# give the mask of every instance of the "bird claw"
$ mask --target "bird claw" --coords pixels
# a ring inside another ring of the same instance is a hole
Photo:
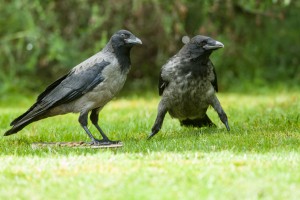
[[[149,140],[156,134],[152,133],[147,137],[147,140]]]
[[[122,142],[120,141],[105,140],[104,139],[100,140],[94,139],[96,140],[91,141],[90,144],[94,146],[103,146],[116,144],[120,144]]]
[[[230,131],[230,128],[227,120],[224,124],[225,124],[227,131]]]

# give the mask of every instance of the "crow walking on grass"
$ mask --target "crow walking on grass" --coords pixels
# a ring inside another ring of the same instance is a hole
[[[159,80],[159,93],[162,97],[158,107],[158,113],[149,138],[153,137],[157,132],[161,129],[165,115],[168,111],[171,117],[179,119],[181,125],[198,127],[209,126],[215,126],[206,113],[210,104],[213,107],[226,127],[228,131],[230,130],[226,114],[222,108],[220,103],[215,93],[218,91],[217,78],[214,67],[209,57],[213,51],[225,46],[220,42],[216,41],[209,37],[198,35],[193,38],[174,56],[162,67]]]
[[[79,122],[91,140],[92,145],[99,145],[117,143],[108,139],[98,124],[98,115],[101,110],[122,88],[124,84],[131,65],[130,56],[130,51],[133,46],[138,44],[142,44],[141,40],[135,36],[130,32],[126,30],[120,30],[113,35],[108,43],[103,50],[74,67],[69,73],[55,81],[44,90],[38,97],[36,102],[23,114],[11,122],[12,128],[3,134],[6,136],[16,133],[32,122],[40,120],[49,117],[69,113],[80,113]],[[88,115],[91,111],[90,119],[102,136],[103,140],[99,140],[94,137],[87,127],[88,121]]]

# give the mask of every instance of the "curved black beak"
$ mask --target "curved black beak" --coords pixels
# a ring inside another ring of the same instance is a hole
[[[130,37],[131,38],[125,39],[125,41],[127,44],[131,44],[135,45],[138,44],[142,44],[142,42],[139,38],[135,37],[134,38]]]
[[[221,42],[217,41],[213,41],[215,42],[211,42],[203,46],[204,49],[207,50],[213,50],[221,48],[225,47],[224,46]]]

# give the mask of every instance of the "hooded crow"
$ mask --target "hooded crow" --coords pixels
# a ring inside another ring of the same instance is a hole
[[[63,76],[48,86],[37,98],[36,102],[23,114],[11,122],[12,128],[3,134],[6,136],[16,133],[21,130],[30,123],[49,117],[69,113],[80,113],[79,122],[91,140],[91,144],[96,145],[102,145],[115,143],[117,142],[109,140],[98,124],[98,115],[101,110],[122,88],[124,84],[131,65],[130,56],[130,51],[133,46],[138,44],[142,44],[142,41],[130,32],[126,30],[120,30],[113,35],[103,50],[74,67],[69,73]],[[100,133],[103,139],[99,140],[94,137],[87,127],[88,121],[88,115],[91,111],[90,120]]]
[[[226,114],[222,108],[220,102],[215,94],[218,90],[217,79],[216,73],[213,65],[209,57],[213,51],[225,47],[222,43],[205,36],[197,35],[184,45],[181,50],[166,63],[161,69],[159,81],[159,93],[162,97],[158,107],[158,113],[149,138],[153,137],[157,132],[161,129],[165,115],[168,111],[171,117],[179,119],[181,125],[198,127],[209,126],[215,126],[206,113],[206,112],[210,104],[213,107],[226,127],[228,131],[230,130]]]

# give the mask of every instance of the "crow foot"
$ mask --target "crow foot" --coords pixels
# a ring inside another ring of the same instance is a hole
[[[225,120],[224,124],[226,127],[227,131],[230,131],[230,128],[227,120],[226,122]]]
[[[157,135],[155,134],[159,131],[155,131],[150,134],[148,136],[147,140],[149,140],[155,135]]]
[[[114,141],[107,139],[97,140],[99,139],[95,139],[89,143],[92,145],[99,146],[111,145],[116,144],[121,144],[121,142],[119,141]]]

